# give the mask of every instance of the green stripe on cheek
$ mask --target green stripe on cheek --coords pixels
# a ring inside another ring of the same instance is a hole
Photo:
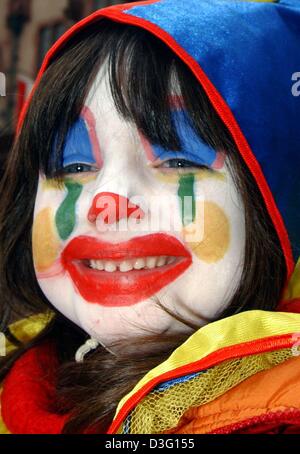
[[[68,193],[66,197],[60,206],[56,214],[55,219],[56,225],[59,235],[62,240],[66,240],[71,234],[74,229],[76,222],[76,214],[75,209],[76,203],[81,194],[83,187],[82,185],[78,183],[66,182],[65,185],[68,191]]]
[[[184,226],[188,225],[194,222],[196,213],[195,192],[194,188],[195,182],[195,178],[193,174],[189,174],[185,175],[181,175],[179,181],[178,196],[181,200],[181,214],[182,222]],[[189,197],[190,198],[185,200],[185,197]]]

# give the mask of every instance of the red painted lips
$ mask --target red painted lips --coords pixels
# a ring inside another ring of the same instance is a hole
[[[130,306],[150,297],[173,281],[187,269],[192,262],[192,257],[188,250],[175,238],[165,234],[153,234],[132,239],[127,242],[117,243],[108,243],[89,236],[81,236],[74,239],[67,245],[62,254],[62,264],[69,274],[82,297],[89,302],[111,307],[116,306]],[[175,262],[160,268],[136,270],[126,272],[116,271],[111,273],[92,269],[88,265],[89,260],[128,260],[140,257],[149,257],[151,256],[167,256],[178,257]]]

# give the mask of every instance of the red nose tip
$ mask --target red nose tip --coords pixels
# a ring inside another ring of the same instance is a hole
[[[144,218],[145,214],[139,206],[134,204],[130,202],[128,198],[114,193],[108,192],[103,192],[98,194],[94,197],[93,202],[88,214],[88,220],[92,223],[96,222],[97,218],[100,216],[102,217],[102,221],[107,224],[111,224],[117,222],[122,219],[129,218],[139,220]]]

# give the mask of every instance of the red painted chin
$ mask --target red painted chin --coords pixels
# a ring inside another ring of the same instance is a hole
[[[175,238],[165,234],[154,234],[133,239],[127,242],[116,244],[100,241],[92,237],[82,236],[73,239],[62,252],[62,264],[71,277],[80,294],[86,301],[108,307],[131,306],[154,295],[164,287],[172,282],[186,270],[192,262],[192,257],[185,247]],[[177,258],[174,263],[157,268],[151,269],[134,270],[126,272],[115,271],[111,273],[92,269],[88,266],[87,261],[92,260],[123,260],[151,256],[172,256]]]

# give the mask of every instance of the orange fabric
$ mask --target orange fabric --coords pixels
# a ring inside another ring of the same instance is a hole
[[[186,434],[210,433],[220,428],[263,415],[272,412],[285,411],[289,409],[300,409],[300,357],[295,357],[274,368],[259,373],[243,382],[215,400],[205,405],[189,409],[183,416],[178,426],[166,433]]]

